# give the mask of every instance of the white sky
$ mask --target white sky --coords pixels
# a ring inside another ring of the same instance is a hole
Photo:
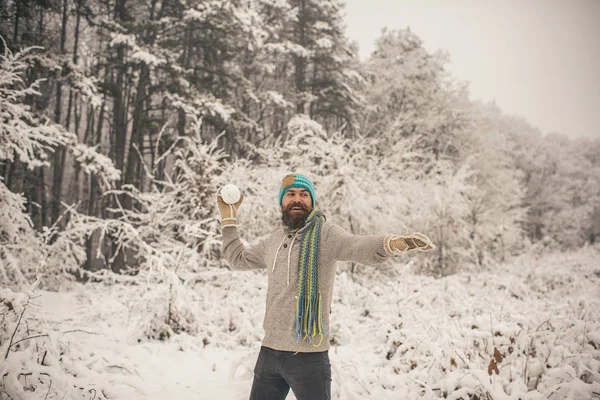
[[[385,26],[391,29],[411,28],[424,42],[425,48],[430,51],[447,50],[451,57],[450,71],[455,78],[470,82],[471,99],[494,100],[507,113],[521,115],[545,133],[558,132],[574,137],[581,136],[600,138],[600,0],[344,0],[346,4],[347,35],[359,44],[362,58],[366,58],[374,48],[373,42]]]

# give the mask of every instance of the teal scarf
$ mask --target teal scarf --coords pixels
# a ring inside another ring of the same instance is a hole
[[[325,218],[321,211],[315,208],[308,216],[305,224],[305,228],[302,234],[298,263],[298,283],[296,317],[296,341],[308,338],[309,344],[313,342],[318,334],[320,337],[320,341],[312,346],[318,347],[322,343],[325,333],[322,322],[321,295],[319,285],[318,257],[320,233],[321,228]],[[285,227],[288,232],[295,232]]]

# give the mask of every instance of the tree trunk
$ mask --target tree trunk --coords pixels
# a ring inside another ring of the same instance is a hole
[[[52,195],[52,221],[53,223],[59,219],[61,207],[60,207],[62,192],[62,187],[64,175],[64,169],[66,153],[64,148],[59,148],[55,149],[54,160],[53,182]],[[66,35],[66,31],[68,19],[68,0],[63,0],[62,19],[60,46],[60,53],[65,54]],[[59,80],[56,85],[56,101],[54,118],[56,123],[61,124],[62,94],[62,85]],[[67,121],[67,127],[69,122]]]
[[[76,20],[74,36],[73,53],[72,61],[74,65],[77,65],[78,59],[78,46],[80,30],[80,23],[81,17],[80,13],[81,9],[81,0],[76,0]],[[75,117],[75,121],[74,132],[79,140],[79,130],[81,119],[80,107],[82,102],[76,94],[73,96],[73,92],[70,90],[67,122],[67,129],[71,107],[74,96],[75,98],[75,107],[74,111]],[[79,183],[80,179],[80,167],[78,163],[75,167],[75,171],[73,175],[74,183],[74,187],[72,191],[70,191],[72,198],[70,199],[70,203],[73,199],[76,204],[80,199],[80,187]],[[90,126],[89,119],[86,122],[86,129],[85,136],[88,135]],[[83,143],[87,144],[86,138],[84,137]]]
[[[43,227],[48,225],[47,216],[47,207],[45,173],[47,167],[41,167],[30,173],[27,180],[30,182],[28,200],[29,198],[30,207],[29,211],[31,216],[32,221],[36,230],[41,231]]]
[[[18,37],[20,18],[22,10],[22,6],[20,2],[18,1],[17,0],[16,5],[15,20],[13,34],[13,44],[14,48],[18,48]]]
[[[304,113],[305,109],[305,103],[302,98],[306,89],[305,75],[306,73],[306,61],[305,57],[294,55],[295,70],[296,90],[296,109],[297,113]],[[305,0],[298,0],[298,24],[296,28],[296,37],[297,43],[301,46],[305,46],[305,31],[306,19]]]
[[[40,12],[38,24],[38,32],[36,41],[39,45],[40,44],[44,42],[44,32],[43,28],[44,14],[44,10],[41,6],[40,8]]]
[[[117,49],[117,57],[116,62],[117,78],[114,86],[113,121],[113,140],[111,140],[111,154],[114,154],[113,160],[115,160],[116,168],[123,172],[125,167],[125,150],[127,135],[127,125],[125,97],[125,70],[126,70],[124,49],[120,45]],[[115,4],[115,11],[114,16],[116,21],[123,21],[125,18],[125,0],[117,0]],[[111,267],[114,272],[118,272],[124,268],[124,256],[123,251],[119,251]],[[113,199],[112,207],[118,210],[119,204],[123,205],[116,196]],[[117,244],[112,244],[112,253],[117,252]],[[114,212],[112,218],[120,218],[120,212]],[[124,181],[122,176],[121,182],[120,186]]]
[[[88,112],[86,118],[86,125],[84,134],[81,142],[86,145],[88,145],[89,139],[94,121],[94,114],[93,110],[91,106],[88,106]],[[78,162],[75,166],[74,177],[74,186],[73,193],[75,197],[74,199],[74,203],[78,203],[83,196],[84,198],[84,192],[80,198],[80,178],[81,168]],[[79,123],[81,117],[76,110],[76,132],[78,131]],[[79,136],[77,132],[78,138]],[[85,176],[83,179],[85,180]]]
[[[118,56],[117,77],[115,87],[115,91],[113,111],[113,134],[114,140],[111,141],[112,152],[114,153],[114,158],[117,169],[123,171],[125,163],[125,150],[127,131],[126,114],[124,100],[124,58],[123,49],[117,49]]]
[[[8,172],[6,180],[6,186],[14,193],[20,194],[23,192],[24,178],[25,167],[23,163],[19,159],[18,155],[15,153],[13,162],[8,164],[9,165]]]
[[[97,216],[102,217],[100,218],[105,219],[107,215],[106,206],[109,204],[110,200],[106,197],[100,199],[101,205],[99,210],[98,207],[96,198],[97,192],[99,189],[95,176],[90,179],[90,205],[92,212],[88,211],[88,215]],[[99,145],[102,141],[102,133],[105,110],[105,100],[103,102],[98,115],[98,122],[96,130],[96,144],[99,148]]]
[[[26,187],[27,192],[26,196],[27,200],[27,211],[35,229],[39,230],[41,227],[41,219],[39,207],[40,203],[40,195],[39,197],[40,190],[35,190],[39,188],[39,176],[36,171],[27,171],[26,174],[25,180],[27,188]]]
[[[87,210],[87,214],[91,216],[97,216],[98,213],[97,200],[98,187],[96,177],[95,175],[91,175],[89,179],[89,200]],[[88,270],[92,270],[92,265],[94,245],[91,236],[86,239],[85,245],[86,251],[86,261],[84,269]],[[102,137],[102,131],[104,112],[104,101],[98,115],[98,123],[96,131],[96,135],[95,144],[100,144]],[[93,126],[93,121],[91,121],[89,126]]]
[[[61,207],[61,201],[63,177],[64,173],[65,157],[66,156],[64,148],[58,148],[55,150],[54,159],[53,179],[52,196],[51,219],[52,223],[57,221],[60,215]],[[60,87],[56,89],[60,91]]]

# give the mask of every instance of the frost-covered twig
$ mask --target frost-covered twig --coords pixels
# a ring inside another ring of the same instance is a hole
[[[501,305],[499,313],[498,320],[501,321],[502,319],[502,314],[505,302],[507,298],[509,289],[511,286],[514,279],[514,277],[512,277],[510,281],[505,290]]]
[[[44,398],[44,400],[46,400],[47,399],[49,394],[52,387],[52,380],[50,377],[50,381],[49,385],[48,390]]]
[[[361,382],[360,383],[356,377],[353,374],[352,377],[356,383],[358,383],[362,388],[364,390],[370,395],[371,393]]]
[[[583,349],[585,345],[585,341],[587,337],[588,341],[589,341],[589,338],[587,334],[587,319],[584,320],[584,325],[583,329],[582,338],[581,348],[579,349]]]
[[[434,396],[433,389],[432,389],[426,384],[414,378],[413,378],[408,374],[405,375],[405,376],[414,382],[418,384],[426,390],[430,395]]]
[[[36,335],[23,338],[10,345],[9,348],[17,345],[19,343],[28,340],[41,337],[49,337],[48,334],[38,334],[40,335]]]
[[[92,335],[98,335],[98,333],[86,331],[87,330],[77,329],[73,329],[75,330],[70,330],[62,332],[63,334],[72,333],[78,332],[85,333]]]
[[[171,277],[171,281],[169,287],[169,300],[167,316],[167,324],[171,324],[172,315],[173,295],[173,285],[174,279],[180,279],[177,275],[177,270],[179,269],[181,262],[181,258],[185,249],[189,246],[189,240],[185,245],[180,251],[177,258],[177,262],[175,268],[173,272],[174,277]]]
[[[27,302],[23,307],[23,309],[21,312],[14,330],[9,341],[9,345],[8,345],[4,359],[5,360],[6,360],[8,356],[13,343],[14,337],[16,334],[20,325],[20,323],[29,303],[29,298]]]
[[[461,355],[458,351],[458,350],[455,345],[451,342],[449,342],[450,346],[454,349],[455,354],[461,359],[464,364],[464,365],[468,365],[468,364],[464,358]]]
[[[155,178],[151,173],[146,164],[144,158],[139,149],[137,145],[137,144],[134,143],[133,146],[137,153],[140,160],[141,165],[143,166],[144,170],[146,173],[147,178],[151,179],[149,180],[154,180]]]
[[[153,156],[153,160],[155,160],[155,164],[153,167],[153,172],[155,171],[158,166],[160,160],[158,157],[158,153],[160,146],[160,141],[169,124],[168,123],[168,122],[164,124],[163,125],[158,134],[155,146],[155,152]]]

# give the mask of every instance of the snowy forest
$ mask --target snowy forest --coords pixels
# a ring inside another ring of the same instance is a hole
[[[467,83],[456,80],[448,71],[449,53],[427,51],[417,33],[403,27],[383,30],[370,57],[363,60],[345,32],[343,1],[329,0],[1,0],[0,11],[0,399],[246,399],[261,338],[267,277],[261,272],[231,272],[221,253],[221,231],[215,197],[219,186],[235,183],[246,196],[239,213],[241,235],[248,244],[255,243],[281,220],[277,197],[282,176],[290,172],[303,172],[315,182],[319,207],[329,218],[355,234],[425,232],[438,247],[431,253],[402,256],[377,267],[339,262],[332,318],[333,399],[449,398],[454,399],[600,399],[600,151],[600,139],[572,139],[564,133],[542,132],[521,116],[505,114],[497,105],[471,100]]]

